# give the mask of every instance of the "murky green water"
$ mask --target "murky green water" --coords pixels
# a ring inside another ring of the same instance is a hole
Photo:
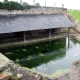
[[[75,61],[80,59],[80,44],[77,40],[71,39],[69,40],[69,44],[68,42],[68,38],[63,38],[65,39],[60,39],[52,41],[44,42],[36,44],[34,44],[26,46],[18,47],[9,49],[5,49],[4,51],[4,49],[0,50],[0,52],[4,53],[8,58],[14,61],[20,65],[24,67],[27,67],[33,70],[37,70],[35,71],[44,73],[48,74],[51,74],[59,71],[63,71],[69,69],[72,63]]]

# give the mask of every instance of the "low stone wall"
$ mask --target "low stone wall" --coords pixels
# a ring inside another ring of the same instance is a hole
[[[10,71],[11,69],[11,71],[13,75],[12,74],[12,79],[16,80],[14,79],[21,80],[70,80],[69,72],[68,72],[56,77],[53,77],[45,76],[36,72],[30,71],[32,70],[25,69],[17,65],[13,62],[12,61],[8,64]]]
[[[31,71],[27,69],[25,69],[17,65],[13,62],[11,61],[8,65],[8,66],[10,69],[13,75],[12,74],[12,79],[16,80],[14,79],[21,80],[52,80],[50,78],[42,76],[41,74],[37,74],[36,72]]]
[[[9,63],[9,59],[6,57],[1,53],[0,54],[0,72],[4,70],[6,68],[8,63]]]
[[[11,12],[6,10],[0,10],[0,15],[4,15],[13,14],[66,14],[67,13],[67,9],[66,8],[62,8],[54,7],[56,8],[52,7],[47,7],[45,8],[32,8],[29,10],[23,10],[25,11],[17,10],[12,10]]]
[[[67,9],[65,8],[60,8],[54,7],[56,8],[52,7],[47,7],[49,8],[33,8],[27,11],[27,13],[32,14],[55,14],[53,13],[59,14],[63,14],[61,13],[65,14],[67,11]]]
[[[8,80],[12,77],[8,74],[6,74],[5,75],[4,70],[8,68],[8,63],[11,61],[1,53],[0,54],[0,80]]]
[[[77,20],[73,17],[71,13],[67,13],[67,15],[69,18],[74,24],[76,27],[78,24],[78,20]]]
[[[80,80],[80,60],[76,61],[72,64],[70,71],[70,78],[71,76],[70,80]]]

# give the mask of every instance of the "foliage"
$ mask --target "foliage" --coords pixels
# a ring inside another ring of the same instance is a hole
[[[35,4],[37,5],[35,6],[40,7],[40,4],[38,3]]]
[[[3,9],[12,10],[22,10],[23,9],[22,5],[17,2],[11,1],[7,2],[3,2]]]
[[[10,10],[22,10],[23,9],[22,5],[17,2],[11,1],[9,2],[10,6]]]
[[[30,8],[39,8],[41,6],[30,5]]]
[[[21,10],[33,8],[39,8],[40,6],[39,2],[38,4],[37,2],[36,5],[29,5],[29,4],[25,2],[23,4],[17,3],[19,2],[12,1],[4,0],[4,2],[0,2],[0,9],[13,10]]]
[[[68,10],[68,12],[72,14],[77,21],[78,19],[79,24],[80,22],[80,11],[78,10]]]
[[[39,2],[38,4],[37,2],[36,5],[29,5],[28,3],[24,2],[23,1],[22,7],[23,5],[23,9],[27,9],[34,8],[39,8],[40,6]]]
[[[3,3],[1,1],[0,3],[0,9],[4,8],[3,7]]]
[[[4,0],[4,2],[8,2],[8,0]]]
[[[9,5],[9,3],[5,1],[4,3],[3,1],[3,9],[9,10],[10,3]]]
[[[24,2],[23,1],[22,7],[23,5],[23,9],[30,9],[30,5],[28,3]]]

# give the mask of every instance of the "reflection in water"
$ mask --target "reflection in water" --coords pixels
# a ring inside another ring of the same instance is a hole
[[[69,69],[71,64],[76,60],[80,59],[79,54],[80,56],[80,50],[79,52],[80,46],[79,42],[77,42],[77,41],[73,39],[69,39],[69,43],[68,40],[68,38],[64,39],[66,38],[62,39],[51,41],[44,42],[36,44],[34,44],[26,46],[18,47],[9,49],[5,49],[4,51],[4,49],[0,50],[3,53],[9,58],[17,63],[22,66],[27,67],[33,70],[35,70],[39,72],[44,72],[42,73],[50,74],[54,73],[58,71],[64,71],[65,69]]]
[[[32,58],[28,59],[29,58],[22,59],[16,62],[19,63],[21,64],[21,66],[29,67],[27,68],[32,68],[38,66],[42,64],[45,64],[47,67],[46,63],[50,62],[51,60],[55,60],[54,61],[58,59],[62,59],[65,55],[65,50],[63,51],[55,51],[54,53],[54,51],[46,53],[47,54],[42,55],[38,55]],[[59,54],[58,55],[58,53],[59,53]]]

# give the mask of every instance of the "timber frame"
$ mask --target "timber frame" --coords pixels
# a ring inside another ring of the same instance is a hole
[[[55,29],[57,28],[53,29],[40,30],[26,31],[20,32],[10,33],[0,34],[0,43],[4,43],[14,41],[24,41],[24,42],[28,40],[31,40],[32,38],[32,40],[36,38],[39,38],[37,39],[42,38],[46,38],[44,37],[48,38],[51,38],[52,36],[53,35],[61,33],[61,28],[57,29],[59,28]]]

